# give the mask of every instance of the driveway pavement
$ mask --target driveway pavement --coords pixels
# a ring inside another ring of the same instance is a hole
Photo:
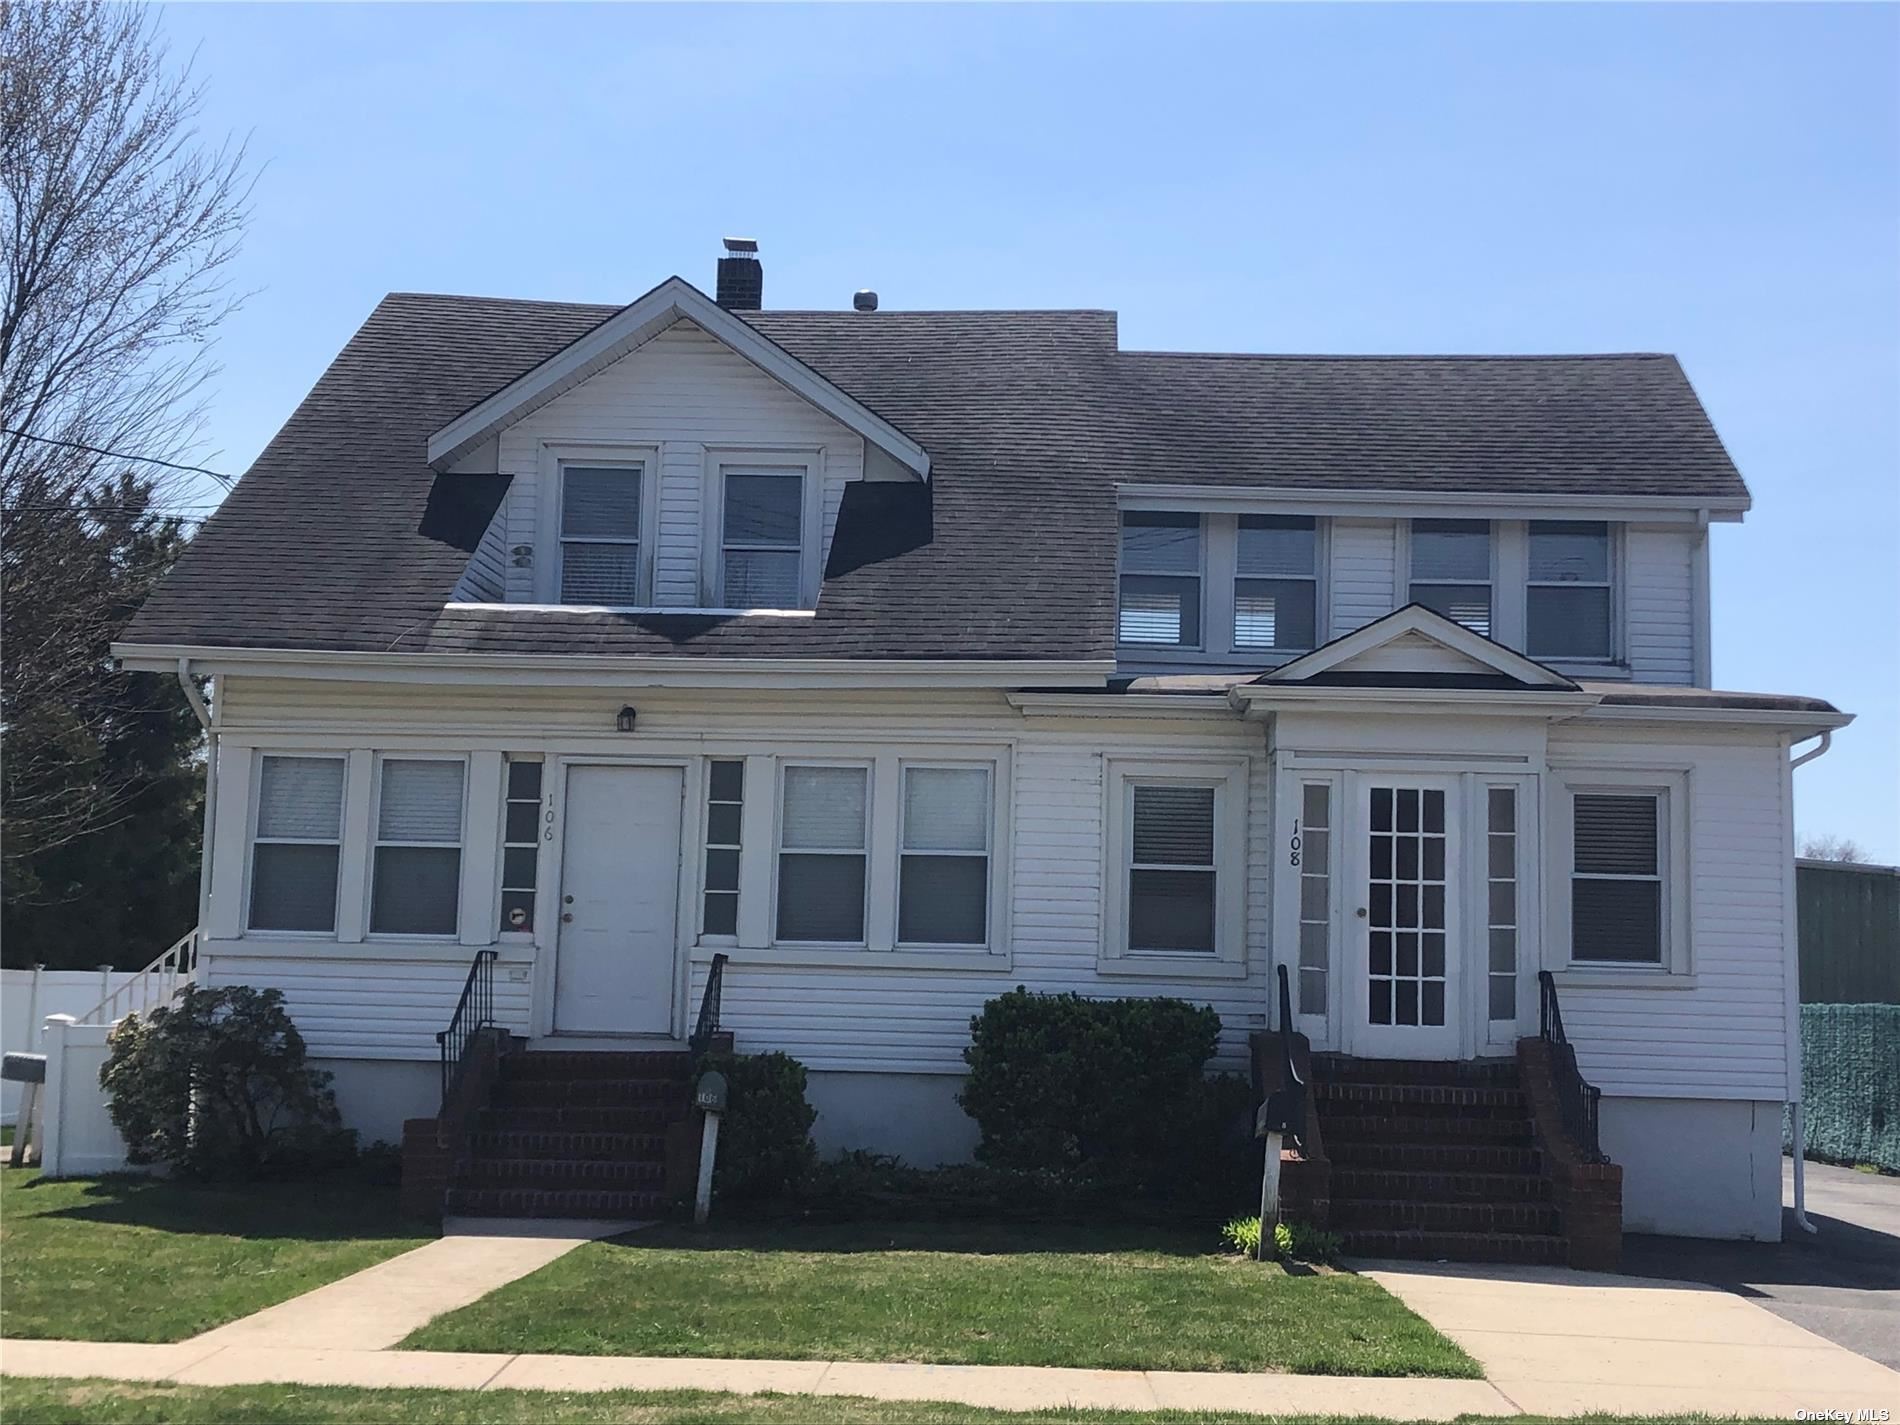
[[[1738,1293],[1788,1321],[1891,1368],[1900,1369],[1900,1177],[1877,1176],[1823,1164],[1807,1164],[1807,1217],[1820,1230],[1812,1236],[1799,1229],[1791,1207],[1784,1207],[1783,1240],[1779,1245],[1631,1235],[1625,1237],[1622,1271],[1630,1275],[1707,1283]],[[1791,1160],[1783,1159],[1783,1202],[1793,1202]]]

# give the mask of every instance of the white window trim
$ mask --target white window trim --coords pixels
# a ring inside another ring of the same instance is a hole
[[[343,922],[343,903],[350,804],[350,774],[348,753],[337,749],[255,748],[252,757],[246,821],[246,849],[240,906],[241,936],[304,941],[337,941]],[[262,769],[265,758],[309,758],[339,762],[343,771],[343,785],[338,814],[336,891],[330,930],[286,930],[255,927],[251,922],[255,873],[255,850],[261,839],[266,844],[329,845],[330,841],[299,838],[259,838],[257,831],[261,809]]]
[[[1471,587],[1482,584],[1487,590],[1489,611],[1489,631],[1485,636],[1499,642],[1500,526],[1498,521],[1474,515],[1469,517],[1449,516],[1421,516],[1403,521],[1397,532],[1396,541],[1400,578],[1397,593],[1400,608],[1416,601],[1412,592],[1416,586],[1445,587]],[[1423,520],[1483,523],[1487,528],[1488,571],[1484,580],[1420,577],[1414,567],[1414,526]]]
[[[909,769],[983,770],[987,779],[990,815],[987,824],[987,843],[983,854],[986,861],[985,933],[982,942],[895,941],[896,952],[970,956],[989,955],[997,946],[1000,920],[998,848],[1003,839],[1002,821],[1006,811],[1005,798],[999,795],[999,777],[1004,767],[999,759],[921,756],[899,758],[897,767],[898,807],[893,864],[891,868],[895,889],[897,924],[901,925],[902,861],[906,855],[972,857],[973,851],[910,850],[904,846],[904,778]]]
[[[802,469],[801,541],[799,605],[789,612],[813,610],[817,602],[822,582],[825,448],[774,448],[722,445],[705,448],[701,496],[700,601],[705,612],[727,609],[723,596],[724,552],[724,472],[728,466],[775,466]]]
[[[462,891],[468,872],[469,808],[471,772],[469,755],[400,751],[380,751],[375,754],[363,909],[369,937],[379,942],[408,943],[456,943],[462,931]],[[454,849],[458,852],[457,894],[455,898],[456,924],[447,932],[418,933],[377,931],[374,927],[374,891],[377,852],[384,846]],[[384,781],[384,766],[388,760],[453,762],[462,765],[462,795],[457,842],[384,842],[380,835],[380,806]],[[483,944],[492,942],[496,937],[492,931],[484,934]]]
[[[538,938],[545,911],[553,907],[546,899],[547,849],[552,840],[550,829],[553,812],[552,794],[548,784],[549,764],[544,753],[507,752],[503,754],[500,818],[496,840],[495,891],[490,917],[497,943],[534,944]],[[532,891],[535,898],[534,924],[526,931],[511,930],[502,925],[502,899],[505,891],[521,889],[506,887],[506,854],[509,849],[520,849],[525,843],[510,843],[507,839],[507,807],[520,800],[509,796],[509,767],[515,763],[533,763],[541,768],[540,795],[537,800],[536,827],[536,884]],[[465,798],[470,796],[465,782]]]
[[[1628,581],[1626,523],[1607,520],[1570,520],[1555,516],[1521,523],[1523,577],[1517,601],[1522,611],[1514,647],[1545,665],[1563,672],[1576,670],[1583,676],[1602,676],[1605,671],[1623,669],[1629,664],[1626,619]],[[1608,627],[1609,655],[1603,658],[1537,654],[1529,651],[1529,601],[1532,588],[1607,588],[1609,593]],[[1604,523],[1607,533],[1607,581],[1553,581],[1532,579],[1528,570],[1532,523]],[[1494,596],[1493,621],[1497,620],[1496,600]]]
[[[1554,790],[1544,830],[1546,902],[1545,940],[1552,968],[1562,973],[1562,982],[1579,986],[1616,987],[1691,983],[1695,968],[1691,906],[1693,888],[1690,846],[1693,772],[1687,767],[1621,769],[1552,763]],[[1577,961],[1571,958],[1572,879],[1574,872],[1574,798],[1578,794],[1652,794],[1660,798],[1658,847],[1660,864],[1662,953],[1660,962]],[[1520,976],[1524,968],[1520,945]]]
[[[1238,645],[1234,638],[1237,609],[1237,578],[1279,578],[1238,573],[1239,514],[1202,509],[1122,505],[1117,515],[1117,544],[1116,613],[1118,662],[1128,665],[1190,665],[1227,664],[1257,668],[1273,667],[1297,658],[1330,641],[1332,519],[1299,511],[1255,510],[1246,513],[1313,518],[1315,524],[1314,641],[1308,648],[1264,648]],[[1200,597],[1201,637],[1197,645],[1128,642],[1120,639],[1121,516],[1132,513],[1168,513],[1200,516],[1201,523]]]
[[[660,453],[658,445],[630,445],[619,443],[545,442],[540,445],[538,477],[541,493],[541,556],[537,561],[537,597],[541,602],[567,608],[597,607],[628,608],[651,606],[659,523]],[[563,470],[567,465],[628,468],[637,464],[641,467],[640,514],[635,599],[627,606],[588,606],[565,604],[562,598],[563,543],[561,525],[564,488]]]
[[[791,950],[865,953],[872,946],[871,903],[875,872],[876,808],[878,785],[874,760],[795,756],[780,759],[773,778],[773,844],[770,913],[773,945]],[[865,822],[862,854],[865,861],[864,891],[861,918],[863,938],[853,941],[786,940],[780,936],[778,923],[779,887],[783,855],[854,855],[849,848],[786,848],[783,841],[786,771],[796,768],[828,768],[861,769],[865,775]]]
[[[1096,969],[1104,976],[1231,979],[1246,975],[1247,804],[1249,763],[1246,758],[1109,758],[1104,759],[1104,932]],[[1140,785],[1205,787],[1215,790],[1215,950],[1211,956],[1184,952],[1134,952],[1127,947],[1127,912],[1133,825],[1133,789]]]

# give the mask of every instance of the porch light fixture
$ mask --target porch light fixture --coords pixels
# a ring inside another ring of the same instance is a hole
[[[629,733],[635,730],[637,713],[631,705],[623,705],[616,716],[615,723],[617,730],[624,733]]]

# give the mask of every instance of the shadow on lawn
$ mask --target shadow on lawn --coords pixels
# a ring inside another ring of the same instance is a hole
[[[665,1224],[608,1240],[607,1245],[621,1248],[843,1254],[909,1251],[973,1255],[1146,1253],[1183,1259],[1222,1255],[1214,1226],[1198,1229],[1181,1225],[1068,1222],[905,1222],[869,1221],[821,1223],[779,1220],[694,1229],[680,1224]]]
[[[428,1226],[401,1215],[396,1188],[341,1178],[314,1182],[276,1182],[233,1184],[194,1183],[117,1173],[82,1183],[41,1179],[7,1184],[11,1211],[45,1220],[69,1220],[141,1227],[172,1233],[312,1240],[362,1240],[410,1238],[432,1235]],[[53,1207],[35,1199],[64,1196],[78,1190],[80,1202]]]

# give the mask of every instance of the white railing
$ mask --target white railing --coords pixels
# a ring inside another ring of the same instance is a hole
[[[194,928],[140,972],[78,1019],[78,1023],[87,1025],[112,1024],[130,1013],[144,1013],[171,1002],[179,990],[193,981],[198,964],[200,929]]]

